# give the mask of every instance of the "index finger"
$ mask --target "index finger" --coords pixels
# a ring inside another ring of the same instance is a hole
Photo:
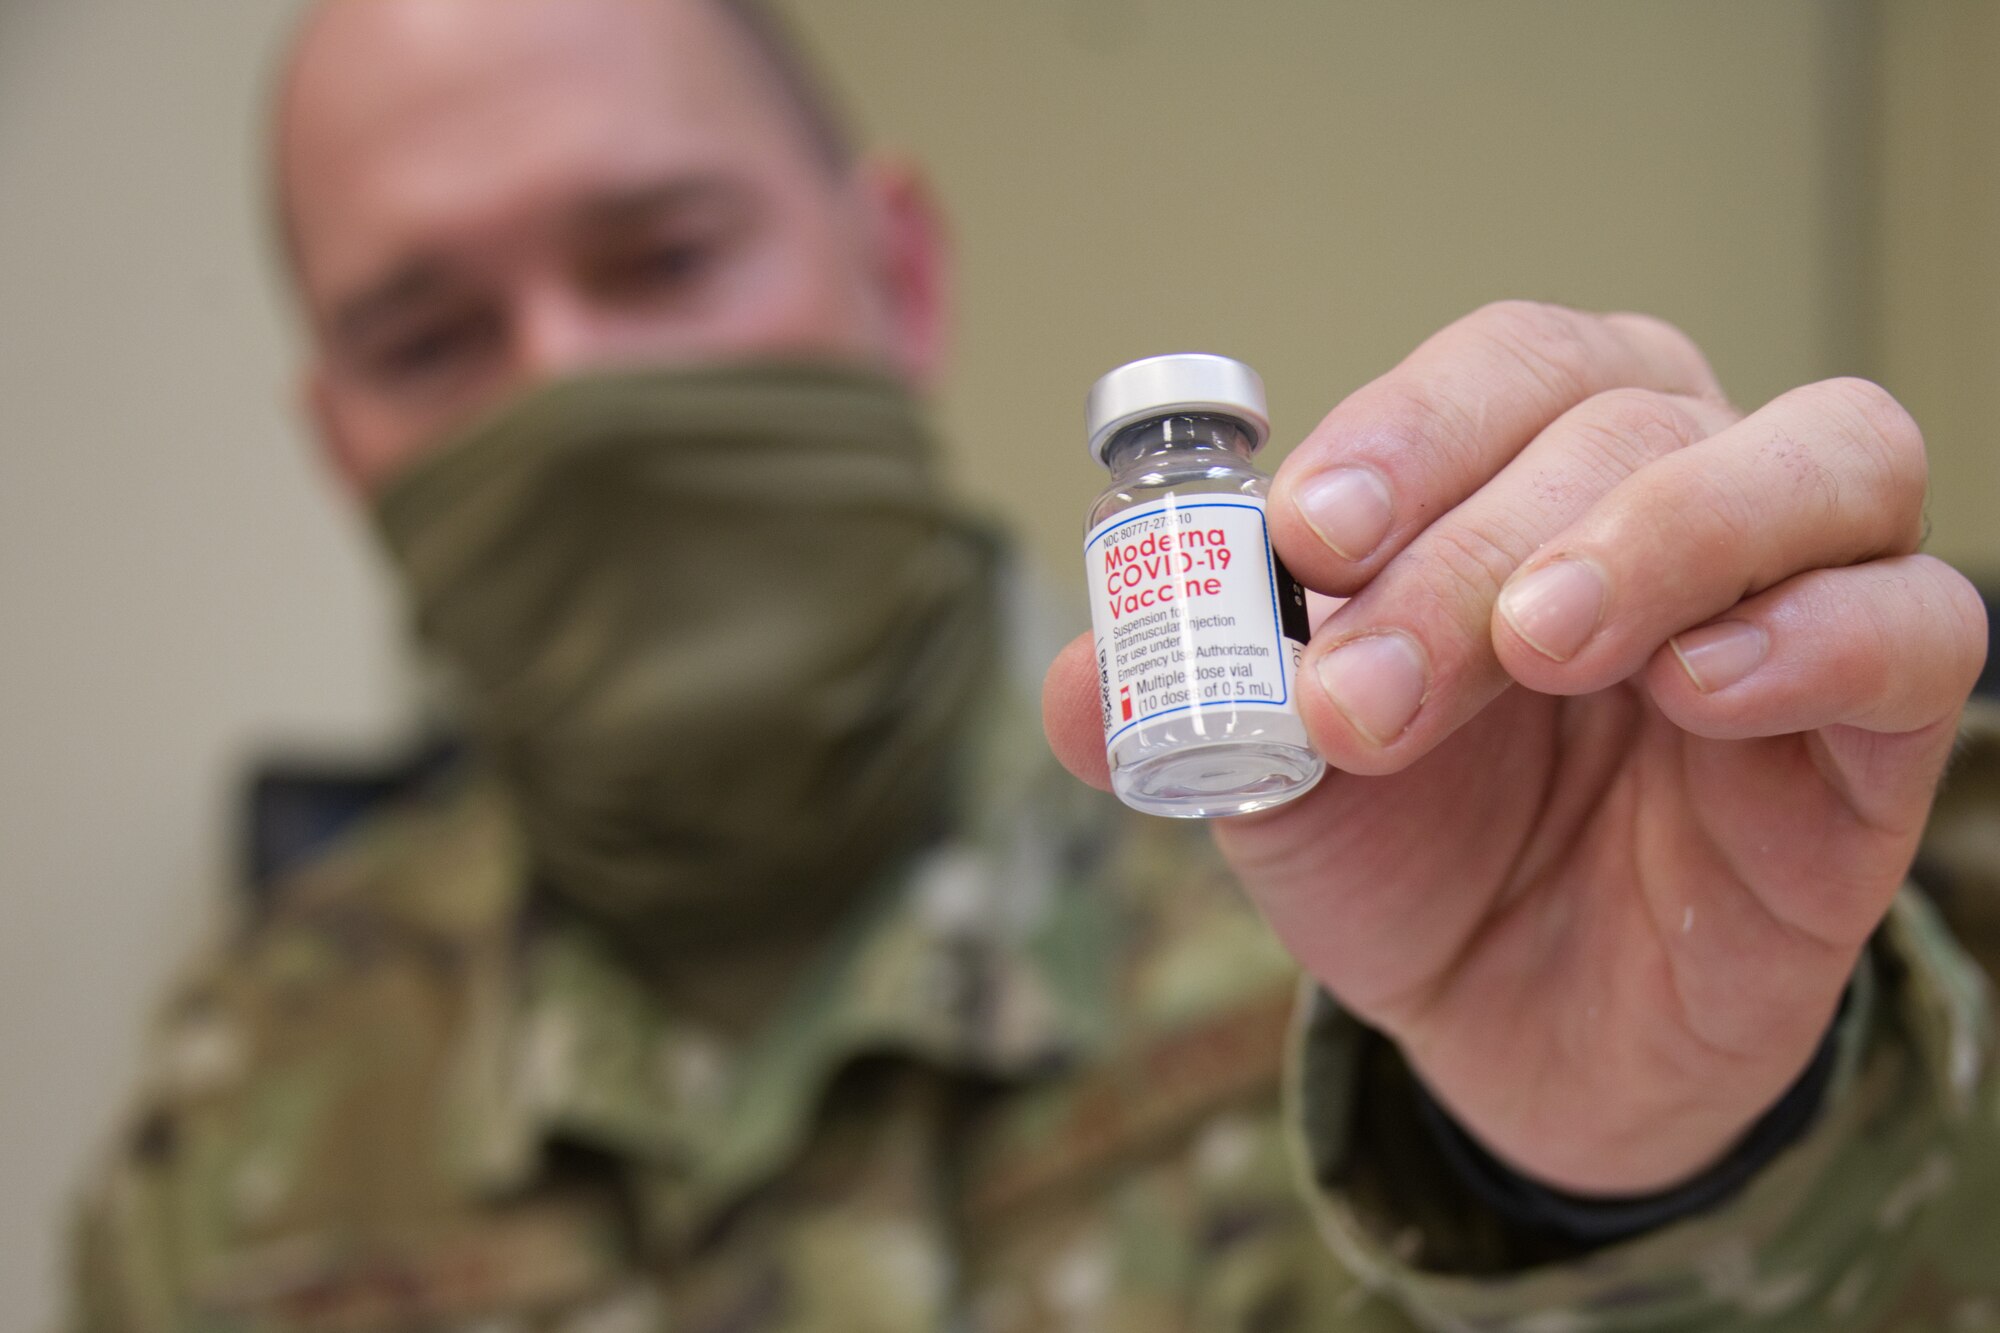
[[[1533,302],[1511,301],[1485,306],[1433,335],[1397,366],[1338,405],[1288,458],[1274,480],[1269,512],[1273,541],[1283,561],[1305,585],[1325,593],[1351,594],[1442,514],[1474,493],[1555,419],[1591,396],[1617,388],[1639,388],[1720,401],[1723,393],[1703,354],[1685,334],[1663,321],[1636,314],[1593,314]]]

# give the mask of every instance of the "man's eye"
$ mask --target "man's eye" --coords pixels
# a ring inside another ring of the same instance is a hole
[[[492,322],[472,316],[422,325],[387,340],[370,359],[384,379],[398,383],[424,380],[448,374],[472,362],[493,343],[495,331]]]
[[[697,243],[663,243],[641,247],[608,259],[599,271],[599,281],[606,289],[644,295],[677,289],[697,280],[710,265],[713,257],[713,246]]]

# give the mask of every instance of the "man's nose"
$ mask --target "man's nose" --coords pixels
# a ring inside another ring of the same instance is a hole
[[[514,349],[517,375],[527,383],[603,367],[617,359],[614,322],[595,309],[583,294],[553,281],[523,292],[516,309]]]

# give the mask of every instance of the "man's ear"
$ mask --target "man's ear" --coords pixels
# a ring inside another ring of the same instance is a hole
[[[369,493],[368,475],[355,451],[350,435],[345,429],[324,364],[315,362],[305,370],[298,387],[301,408],[310,426],[322,462],[334,475],[351,500],[364,501]]]
[[[947,224],[926,176],[912,159],[873,155],[856,166],[856,185],[861,199],[876,278],[887,311],[897,368],[919,389],[936,389],[948,365],[953,314],[952,256]]]

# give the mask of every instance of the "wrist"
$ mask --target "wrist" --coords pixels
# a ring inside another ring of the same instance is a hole
[[[1557,1120],[1507,1133],[1491,1133],[1476,1120],[1439,1101],[1438,1110],[1505,1169],[1542,1186],[1579,1198],[1622,1198],[1666,1192],[1705,1173],[1723,1158],[1779,1093],[1773,1090],[1761,1096],[1726,1100],[1612,1097],[1602,1102],[1580,1099],[1574,1111]]]
[[[1446,1112],[1419,1080],[1411,1083],[1417,1114],[1441,1156],[1468,1191],[1506,1224],[1582,1250],[1615,1243],[1713,1208],[1734,1195],[1810,1128],[1822,1107],[1838,1058],[1840,1017],[1837,1013],[1810,1062],[1788,1089],[1711,1164],[1666,1188],[1583,1196],[1516,1172],[1491,1154]]]
[[[1851,972],[1847,984],[1820,1006],[1793,1010],[1794,1031],[1772,1034],[1755,1057],[1723,1057],[1708,1047],[1690,1052],[1687,1045],[1640,1049],[1635,1043],[1605,1044],[1592,1059],[1578,1058],[1565,1070],[1525,1082],[1484,1062],[1437,1058],[1436,1048],[1395,1038],[1412,1072],[1443,1113],[1507,1171],[1576,1198],[1628,1198],[1670,1192],[1716,1168],[1821,1060],[1853,985]]]

